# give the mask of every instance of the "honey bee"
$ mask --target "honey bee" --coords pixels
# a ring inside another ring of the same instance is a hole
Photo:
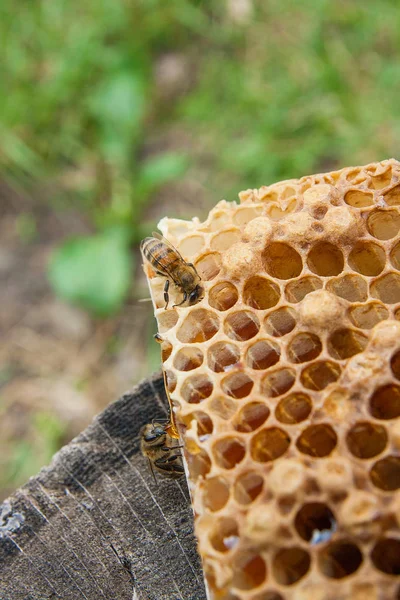
[[[183,295],[182,301],[174,306],[179,306],[189,300],[189,304],[193,304],[200,299],[203,292],[202,286],[200,284],[201,279],[192,263],[186,262],[177,249],[173,246],[163,237],[157,233],[153,233],[153,237],[147,237],[141,243],[141,250],[144,257],[156,271],[157,275],[167,278],[164,288],[165,309],[167,309],[169,301],[168,289],[171,281],[182,291]]]
[[[176,479],[180,477],[184,474],[184,470],[181,457],[179,450],[182,446],[173,446],[173,438],[169,435],[168,430],[169,423],[165,424],[158,422],[154,422],[144,426],[141,432],[141,450],[143,455],[148,458],[154,477],[153,467],[162,474],[167,477]]]

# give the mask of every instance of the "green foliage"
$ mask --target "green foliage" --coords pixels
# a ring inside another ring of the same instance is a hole
[[[86,213],[100,237],[67,244],[56,255],[57,278],[52,277],[56,292],[101,315],[117,309],[125,295],[130,275],[126,267],[127,243],[116,244],[108,257],[116,261],[115,272],[127,277],[124,286],[119,278],[114,297],[94,273],[103,233],[114,227],[128,229],[131,244],[136,244],[146,231],[145,211],[160,187],[186,174],[210,190],[210,204],[222,197],[235,200],[238,190],[322,170],[380,159],[397,154],[400,131],[400,105],[398,101],[400,12],[394,0],[367,3],[360,0],[342,2],[302,0],[248,0],[249,17],[236,23],[227,2],[216,3],[209,0],[100,0],[17,3],[6,0],[0,5],[0,35],[4,48],[0,81],[0,169],[9,180],[27,186],[34,180],[53,181],[52,201],[59,211],[71,204]],[[158,88],[156,60],[167,54],[185,59],[184,91],[164,97]],[[36,234],[28,219],[20,222],[21,239],[28,240]],[[81,274],[74,277],[60,274],[69,271]],[[93,282],[99,284],[96,300]]]
[[[57,294],[62,298],[89,310],[97,316],[106,316],[116,312],[121,306],[129,290],[132,267],[132,259],[129,248],[129,237],[124,229],[119,228],[89,237],[84,237],[70,240],[60,247],[54,255],[49,268],[49,274],[50,280]]]
[[[4,474],[2,473],[0,479],[0,488],[7,485],[18,486],[25,482],[32,474],[37,472],[42,466],[48,464],[54,454],[60,447],[65,431],[65,427],[56,416],[46,412],[41,411],[33,414],[32,418],[30,435],[28,439],[14,439],[9,446],[10,456]]]

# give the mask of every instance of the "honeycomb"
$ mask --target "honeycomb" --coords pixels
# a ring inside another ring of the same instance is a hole
[[[163,219],[158,226],[164,235],[199,272],[206,294],[196,305],[164,309],[163,280],[146,264],[162,345],[163,366],[178,428],[183,440],[198,541],[211,600],[346,600],[400,599],[400,163],[392,159],[373,164],[290,180],[239,194],[240,203],[219,202],[204,222]],[[180,303],[181,291],[170,285],[171,300]]]

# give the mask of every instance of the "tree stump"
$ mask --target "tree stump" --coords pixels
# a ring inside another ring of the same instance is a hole
[[[97,416],[89,427],[56,455],[49,467],[44,468],[0,507],[0,600],[84,599],[89,600],[206,600],[203,577],[193,532],[193,516],[185,478],[170,480],[157,475],[155,482],[147,461],[140,453],[140,430],[144,424],[167,415],[167,403],[162,375],[158,374],[144,381]]]

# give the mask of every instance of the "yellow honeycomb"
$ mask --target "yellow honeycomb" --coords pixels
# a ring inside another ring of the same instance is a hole
[[[400,599],[400,163],[392,159],[378,163],[292,180],[240,193],[240,204],[220,201],[204,222],[163,219],[158,227],[186,260],[195,264],[205,289],[204,297],[195,305],[164,309],[163,287],[165,282],[146,264],[162,345],[162,358],[177,423],[184,445],[198,541],[211,600],[363,600]],[[183,294],[171,285],[171,307]]]

